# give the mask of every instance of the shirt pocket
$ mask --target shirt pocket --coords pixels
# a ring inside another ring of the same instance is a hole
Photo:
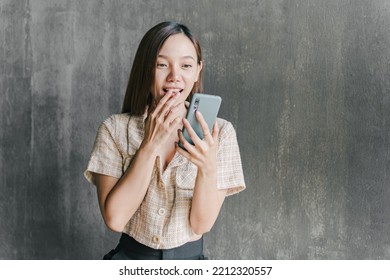
[[[197,168],[194,164],[190,163],[181,166],[177,168],[176,175],[176,186],[181,189],[189,190],[193,190],[194,189],[195,181],[197,174]]]

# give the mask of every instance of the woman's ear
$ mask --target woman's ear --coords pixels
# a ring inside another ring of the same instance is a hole
[[[199,80],[199,76],[201,71],[203,67],[203,63],[201,60],[198,65],[197,74],[195,82],[197,82]]]

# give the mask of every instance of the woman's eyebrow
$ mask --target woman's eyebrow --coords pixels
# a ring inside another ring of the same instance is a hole
[[[192,57],[194,56],[189,55],[185,55],[187,56],[183,56],[179,58],[184,59],[191,59],[195,61],[196,60]],[[168,56],[159,54],[158,57],[161,58],[167,59],[169,58]]]

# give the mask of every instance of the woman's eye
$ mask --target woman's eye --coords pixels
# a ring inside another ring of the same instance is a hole
[[[190,68],[193,66],[190,64],[185,64],[184,63],[183,68]]]
[[[168,66],[166,64],[162,63],[157,63],[157,67],[160,68],[165,68]]]

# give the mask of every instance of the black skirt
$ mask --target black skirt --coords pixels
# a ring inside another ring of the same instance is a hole
[[[203,260],[207,259],[203,254],[203,237],[198,240],[190,242],[178,247],[170,249],[154,249],[140,243],[133,238],[126,234],[122,233],[119,243],[116,248],[112,250],[103,257],[104,260],[164,260],[162,259],[171,260]]]

